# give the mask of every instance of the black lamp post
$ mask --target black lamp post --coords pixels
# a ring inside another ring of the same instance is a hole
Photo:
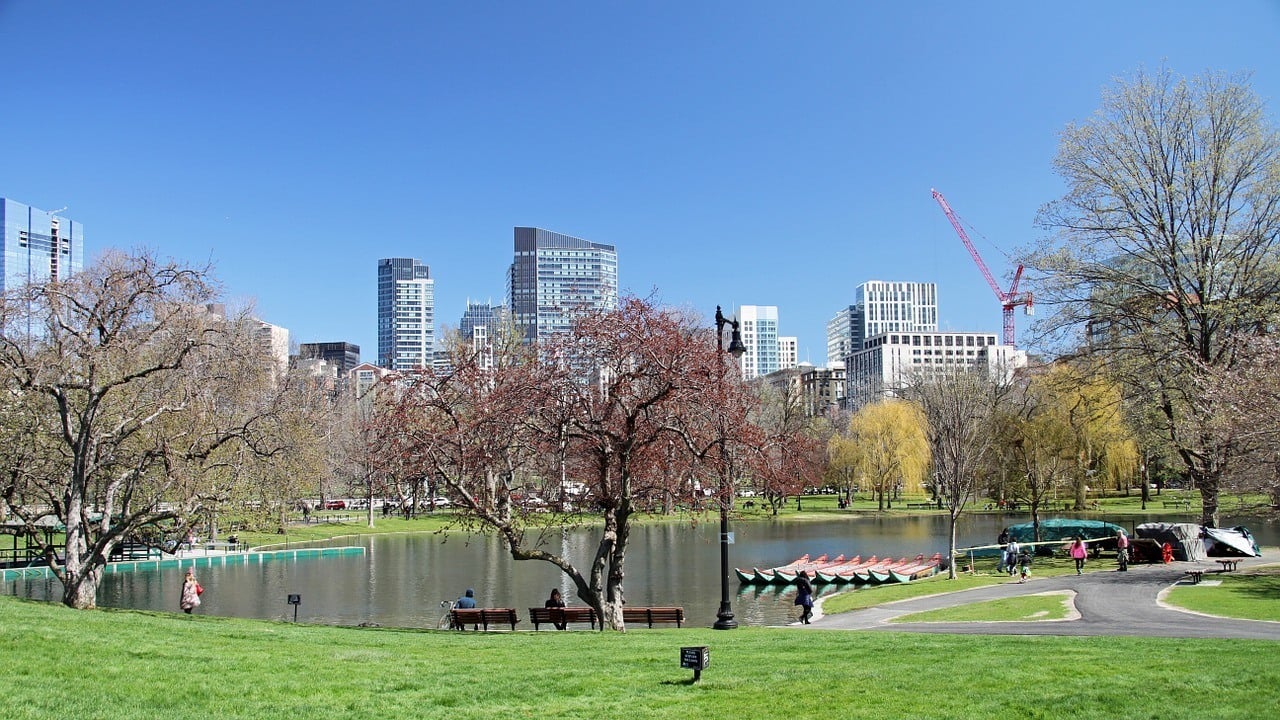
[[[728,547],[730,541],[728,511],[730,501],[729,472],[727,464],[721,474],[720,483],[720,542],[721,600],[716,622],[712,625],[714,629],[733,629],[737,627],[731,607],[729,596],[729,570]],[[715,318],[717,330],[717,349],[726,352],[737,361],[747,350],[741,339],[738,320],[728,320],[722,315],[721,307],[717,306]],[[719,440],[722,461],[727,460],[725,430],[722,422]],[[723,332],[725,325],[730,325],[732,330],[730,343],[726,349],[723,343]],[[723,363],[721,363],[719,381],[723,390],[724,376]]]

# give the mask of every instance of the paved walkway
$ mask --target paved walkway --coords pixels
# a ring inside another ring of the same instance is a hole
[[[1280,640],[1280,622],[1256,621],[1212,617],[1177,609],[1159,602],[1163,592],[1183,579],[1185,570],[1195,567],[1217,567],[1216,563],[1175,562],[1167,565],[1131,565],[1127,573],[1110,569],[1048,578],[1033,578],[1026,583],[1009,582],[991,586],[902,601],[848,613],[820,617],[804,629],[878,630],[943,633],[1088,636],[1135,636]],[[1063,590],[1075,591],[1074,604],[1079,614],[1078,618],[1060,621],[1018,622],[888,623],[891,618],[912,613],[1020,595]],[[1262,558],[1241,558],[1240,569],[1272,563]]]

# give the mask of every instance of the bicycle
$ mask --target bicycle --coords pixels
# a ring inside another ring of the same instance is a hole
[[[455,629],[453,621],[453,611],[456,605],[456,600],[442,600],[440,604],[444,611],[437,624],[437,629],[443,630],[447,629],[450,630]]]

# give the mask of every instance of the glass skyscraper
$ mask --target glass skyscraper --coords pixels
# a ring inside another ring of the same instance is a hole
[[[53,279],[64,280],[83,268],[83,252],[84,230],[80,223],[58,216],[59,211],[47,212],[4,198],[0,198],[0,227],[2,231],[3,250],[0,254],[0,291],[16,288],[28,283],[44,282]]]
[[[586,309],[615,309],[618,301],[618,277],[617,254],[614,246],[597,243],[538,228],[516,227],[514,231],[514,259],[508,271],[508,305],[517,327],[523,329],[526,343],[542,340],[569,329],[574,313]]]
[[[434,361],[434,280],[430,278],[428,266],[410,258],[390,258],[378,260],[378,363],[383,368],[400,371],[431,367]]]

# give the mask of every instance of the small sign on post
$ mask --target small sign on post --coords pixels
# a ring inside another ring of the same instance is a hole
[[[709,646],[695,646],[693,647],[682,647],[680,657],[681,667],[694,670],[694,682],[699,681],[702,670],[709,666]]]
[[[294,610],[294,616],[293,621],[297,623],[297,617],[298,607],[301,602],[301,594],[288,594],[287,600],[288,604],[292,605]]]

